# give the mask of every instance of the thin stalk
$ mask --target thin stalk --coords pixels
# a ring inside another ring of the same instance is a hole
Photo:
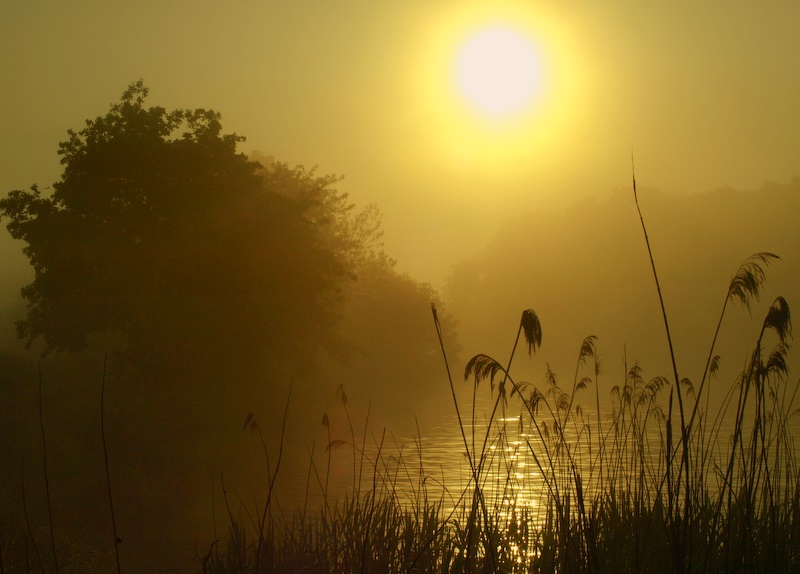
[[[523,319],[521,319],[518,330],[512,350],[504,372],[504,377],[498,388],[498,394],[493,406],[493,409],[489,417],[486,432],[484,436],[481,452],[479,470],[482,468],[483,462],[486,455],[491,429],[501,401],[505,401],[505,385],[510,379],[509,374],[519,341],[523,331]],[[473,449],[475,448],[474,441],[475,416],[474,412],[475,406],[475,398],[473,398],[473,419],[472,423],[473,433]],[[475,387],[478,386],[476,381]]]
[[[713,544],[717,533],[717,526],[722,505],[727,493],[728,518],[731,514],[732,490],[732,474],[735,461],[737,444],[741,444],[742,423],[749,390],[756,367],[756,363],[760,356],[762,340],[766,329],[766,322],[760,331],[747,373],[742,379],[740,389],[731,448],[728,463],[717,502],[711,532]],[[729,544],[726,544],[726,557],[729,552]],[[742,452],[742,459],[745,457]]]
[[[257,547],[255,561],[255,574],[258,574],[260,565],[261,552],[263,541],[263,535],[267,516],[275,484],[280,467],[283,449],[285,434],[287,415],[291,397],[293,377],[290,381],[288,394],[282,421],[278,456],[274,473],[270,479],[268,494],[259,527]]]
[[[682,451],[681,465],[684,469],[686,485],[684,512],[684,523],[687,523],[690,512],[690,489],[689,449],[683,402],[673,345],[661,288],[646,228],[638,201],[635,176],[635,169],[632,154],[632,182],[635,202],[643,231],[661,308],[672,365],[681,423],[681,441],[683,446]],[[680,570],[682,571],[683,557],[682,557]],[[676,486],[680,486],[680,479]],[[678,546],[680,547],[680,540],[678,540]],[[678,554],[682,554],[681,548]],[[691,556],[688,560],[691,564]],[[679,488],[675,493],[678,494]]]
[[[599,484],[603,485],[603,460],[604,442],[602,433],[601,414],[599,396],[599,363],[595,355],[595,383],[596,399],[597,421],[598,452],[599,468]]]
[[[215,499],[215,489],[214,485],[215,481],[213,468],[211,474],[211,483],[212,505],[212,521],[214,537],[214,546],[215,564],[219,564],[219,554],[217,548],[217,543],[219,540],[217,532],[216,520]]]
[[[327,512],[328,517],[332,519],[332,515],[328,498],[330,473],[331,471],[332,454],[331,449],[326,449],[327,451],[325,482],[324,487],[323,496],[325,508]],[[327,444],[331,445],[331,440],[330,421],[326,414],[323,418],[323,423],[326,427],[327,433]]]
[[[373,473],[373,487],[371,497],[370,510],[368,514],[364,532],[364,536],[362,544],[362,551],[360,572],[363,574],[365,570],[367,550],[369,539],[370,529],[375,509],[375,500],[377,487],[378,467],[378,463],[384,443],[385,437],[385,427],[382,436],[376,457]]]
[[[705,383],[709,378],[710,367],[714,356],[714,350],[729,301],[737,296],[748,310],[750,306],[749,297],[759,299],[759,290],[764,276],[761,266],[756,262],[760,261],[764,266],[768,266],[772,259],[781,259],[775,254],[762,252],[749,257],[740,267],[730,284],[717,324],[698,390],[694,408],[688,426],[690,432],[699,407],[699,403],[703,392]],[[708,411],[708,401],[709,391],[706,404]],[[741,287],[744,282],[744,288]]]
[[[121,541],[117,533],[111,486],[109,467],[107,446],[104,419],[104,397],[106,377],[107,359],[107,352],[104,358],[104,362],[101,389],[101,432],[104,460],[108,498],[112,524],[112,531],[113,535],[116,566],[118,574],[122,573],[121,572],[119,550],[119,545]]]
[[[476,491],[484,516],[485,524],[489,524],[485,502],[480,494],[479,471],[475,464],[463,426],[463,422],[460,413],[451,373],[443,342],[443,338],[442,331],[435,305],[431,302],[431,308],[437,335],[443,355],[449,383],[462,437],[464,443],[469,464]],[[497,563],[496,550],[492,544],[487,544],[489,552],[496,566]],[[467,556],[468,561],[467,566],[468,571],[470,553],[468,551]],[[472,529],[472,520],[468,528]],[[469,535],[467,539],[469,545]]]
[[[470,450],[468,441],[465,432],[462,418],[458,404],[448,360],[444,346],[441,327],[435,306],[432,302],[431,307],[434,322],[447,373],[448,380],[460,430],[465,447],[467,457],[473,477],[475,473],[475,467]]]
[[[362,480],[363,478],[364,457],[363,453],[365,452],[366,444],[366,438],[368,429],[371,406],[371,399],[368,404],[367,411],[364,423],[364,429],[362,434],[361,449],[361,456],[359,462],[358,489],[358,496],[360,496]],[[353,444],[355,450],[355,440],[353,437]]]
[[[309,457],[309,465],[307,473],[306,485],[305,490],[303,504],[303,508],[301,516],[301,523],[305,523],[306,519],[306,515],[308,506],[310,487],[312,471],[314,466],[313,462],[314,460],[313,456],[314,456],[315,443],[312,441],[311,451]]]
[[[41,572],[44,573],[42,558],[35,540],[32,529],[27,508],[25,488],[24,467],[24,457],[22,463],[22,474],[21,478],[23,511],[25,519],[28,535],[33,546],[39,566]],[[27,540],[26,541],[26,564],[27,564],[28,551]],[[29,570],[26,565],[26,570]]]
[[[55,572],[59,574],[59,568],[56,550],[52,512],[51,500],[47,467],[46,442],[43,420],[42,401],[42,386],[41,363],[38,364],[38,386],[39,394],[38,398],[39,414],[39,418],[42,440],[43,465],[45,485],[51,545],[53,556]]]

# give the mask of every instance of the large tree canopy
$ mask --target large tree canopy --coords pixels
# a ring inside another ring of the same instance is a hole
[[[18,336],[48,351],[92,351],[77,357],[52,357],[44,380],[65,382],[57,414],[63,443],[81,456],[81,469],[97,468],[85,430],[96,423],[91,416],[97,390],[97,351],[119,349],[122,384],[113,386],[105,404],[110,435],[119,452],[123,516],[128,507],[127,522],[164,535],[178,531],[174,520],[204,507],[207,468],[224,469],[246,490],[261,488],[262,462],[242,439],[241,421],[250,412],[266,425],[281,419],[288,380],[294,374],[292,407],[285,462],[290,477],[308,467],[307,451],[298,446],[319,436],[321,415],[330,410],[340,384],[354,400],[375,398],[373,416],[382,412],[407,422],[422,400],[433,393],[444,372],[430,311],[433,289],[397,272],[382,248],[381,214],[373,204],[357,210],[336,186],[339,178],[236,151],[241,137],[223,134],[219,114],[204,110],[167,110],[146,105],[148,92],[141,82],[132,85],[106,115],[89,121],[60,145],[64,173],[51,189],[16,190],[0,201],[0,219],[21,242],[34,270],[34,280],[22,289],[28,312],[18,324]],[[28,367],[0,353],[0,395],[7,399],[0,407],[24,418],[34,390],[21,373]],[[71,486],[75,500],[93,500],[95,485],[83,471]],[[18,429],[11,436],[11,454],[29,451],[28,435]],[[138,523],[139,517],[170,508],[157,525]],[[273,437],[265,426],[266,445]]]
[[[41,337],[47,350],[81,350],[94,333],[119,333],[125,335],[127,355],[135,361],[168,361],[207,357],[209,353],[266,354],[282,358],[334,345],[338,293],[351,276],[346,265],[348,256],[364,244],[346,230],[334,230],[329,215],[351,209],[332,186],[338,179],[279,164],[267,169],[235,149],[243,138],[222,132],[219,113],[201,109],[168,111],[159,107],[144,107],[148,91],[141,81],[131,85],[106,116],[87,121],[81,132],[69,131],[69,139],[60,145],[64,173],[48,195],[36,187],[13,191],[0,202],[0,217],[6,218],[10,235],[27,243],[24,251],[35,269],[35,279],[22,290],[28,305],[27,317],[18,323],[18,335],[30,344]]]

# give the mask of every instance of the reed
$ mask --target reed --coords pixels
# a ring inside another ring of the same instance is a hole
[[[542,385],[517,380],[518,347],[526,345],[531,362],[542,345],[543,328],[533,309],[522,311],[507,361],[479,353],[467,362],[462,377],[471,387],[470,406],[461,405],[435,306],[432,312],[467,467],[463,477],[429,466],[419,426],[411,448],[371,431],[369,409],[360,425],[342,386],[336,391],[349,432],[345,438],[333,437],[327,413],[321,421],[326,433],[325,449],[310,447],[303,502],[283,508],[278,484],[292,388],[284,410],[275,465],[257,422],[249,414],[244,428],[258,434],[268,467],[263,507],[230,495],[221,471],[218,478],[227,518],[227,533],[217,538],[217,513],[213,506],[214,540],[195,565],[202,574],[253,573],[535,573],[715,573],[800,571],[800,473],[793,429],[797,418],[800,381],[790,382],[788,362],[792,331],[790,307],[783,297],[775,298],[755,331],[749,356],[716,412],[709,411],[710,385],[720,388],[716,343],[725,318],[735,302],[749,311],[762,295],[768,266],[779,258],[772,253],[756,253],[742,263],[729,284],[699,384],[680,376],[673,354],[672,375],[648,378],[639,362],[625,363],[624,375],[610,387],[609,408],[601,411],[600,380],[602,373],[597,337],[590,335],[580,343],[573,375],[564,381],[546,365]],[[47,524],[37,532],[30,518],[23,475],[24,545],[0,537],[0,571],[29,571],[34,558],[39,571],[90,572],[58,544],[50,508],[40,374],[39,379],[39,424],[42,436]],[[118,546],[105,443],[105,369],[101,391],[101,431],[113,533]],[[341,492],[330,484],[333,467],[350,469],[351,483]],[[655,262],[642,216],[639,212],[659,295]],[[53,563],[40,551],[49,540]],[[659,297],[667,334],[669,329],[664,301]],[[479,410],[486,393],[490,401],[485,413]],[[677,397],[678,423],[674,423],[673,397]]]
[[[38,402],[39,420],[41,433],[43,474],[44,478],[48,520],[53,561],[54,569],[56,574],[60,572],[55,540],[55,531],[53,523],[49,476],[47,466],[47,454],[46,439],[42,407],[42,386],[41,363],[39,363],[38,370]]]
[[[466,485],[451,486],[463,477],[435,477],[423,461],[422,436],[415,437],[416,459],[405,456],[403,444],[388,458],[384,433],[367,444],[367,422],[359,443],[343,389],[339,391],[350,431],[350,440],[328,438],[325,479],[320,478],[311,449],[311,467],[325,504],[316,514],[307,512],[307,499],[301,512],[269,523],[268,551],[254,554],[238,524],[232,520],[228,552],[203,563],[203,572],[560,572],[661,572],[680,573],[793,571],[800,568],[800,475],[791,423],[798,415],[796,400],[800,383],[788,382],[788,357],[792,322],[787,302],[779,296],[768,309],[747,362],[716,413],[709,412],[709,389],[718,372],[717,338],[731,303],[737,302],[749,310],[762,294],[767,268],[778,256],[759,252],[742,263],[729,285],[699,385],[679,376],[673,353],[672,376],[646,378],[640,363],[626,364],[624,378],[610,390],[610,411],[601,412],[599,384],[601,365],[595,336],[586,337],[580,346],[574,375],[566,388],[548,366],[541,387],[520,381],[513,376],[517,348],[523,337],[531,357],[541,347],[542,327],[534,310],[523,311],[509,358],[504,364],[482,353],[467,361],[463,379],[472,383],[471,407],[460,405],[435,306],[432,310],[467,467]],[[341,499],[334,499],[328,487],[332,455],[343,447],[351,451],[353,484]],[[666,311],[643,218],[639,211],[671,348]],[[478,396],[487,385],[491,401],[488,413],[478,413]],[[679,433],[673,435],[673,395],[678,397]],[[732,432],[727,435],[722,421],[733,418]],[[594,385],[594,397],[582,397]],[[363,482],[365,467],[372,480]]]
[[[543,388],[516,381],[511,372],[517,345],[524,336],[531,354],[541,345],[541,327],[533,310],[524,311],[510,357],[505,366],[485,354],[468,361],[464,379],[472,382],[473,401],[486,382],[492,401],[487,418],[463,418],[451,374],[453,399],[468,468],[467,484],[456,490],[429,472],[423,459],[422,436],[415,439],[415,456],[406,455],[402,444],[389,456],[384,433],[370,442],[334,439],[326,449],[327,465],[333,452],[348,448],[357,458],[352,485],[344,497],[333,502],[313,459],[311,465],[326,504],[315,514],[304,511],[270,522],[259,567],[238,521],[232,521],[228,552],[203,564],[203,572],[389,572],[751,572],[789,571],[800,567],[800,477],[790,423],[797,412],[798,384],[788,384],[786,361],[790,331],[788,307],[781,297],[768,310],[750,359],[719,411],[712,418],[689,380],[681,382],[690,414],[685,435],[674,445],[669,438],[669,396],[673,382],[659,375],[648,380],[638,362],[628,366],[622,381],[611,389],[611,412],[600,412],[598,390],[593,393],[594,413],[584,407],[583,395],[601,373],[595,337],[587,337],[580,346],[575,374],[566,390],[548,367]],[[762,270],[763,253],[748,259],[733,280],[727,298],[735,297],[743,270]],[[692,456],[688,481],[683,464],[680,480],[670,472],[684,447]],[[733,435],[725,436],[720,420],[734,410]],[[766,334],[774,330],[778,342],[765,352]],[[719,361],[710,360],[705,377],[710,382]],[[445,365],[450,365],[443,345]]]
[[[107,359],[107,352],[104,357],[102,381],[101,386],[100,408],[101,420],[101,434],[105,475],[109,506],[112,526],[112,533],[114,544],[114,551],[116,568],[117,574],[121,574],[119,546],[122,540],[118,537],[117,526],[114,509],[112,491],[111,486],[107,440],[105,429],[105,393],[106,381]]]

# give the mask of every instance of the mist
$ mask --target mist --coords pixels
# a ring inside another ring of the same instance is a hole
[[[750,255],[772,253],[761,297],[748,309],[732,303],[713,352],[721,358],[710,391],[711,411],[719,407],[746,364],[774,298],[800,302],[800,114],[800,78],[793,72],[800,42],[793,25],[800,17],[798,4],[665,7],[622,0],[601,8],[581,2],[505,3],[495,14],[478,3],[266,6],[256,2],[136,8],[86,1],[70,7],[5,4],[0,10],[7,88],[0,96],[5,138],[0,146],[0,200],[37,183],[47,198],[66,173],[58,145],[107,110],[140,77],[149,89],[146,106],[220,112],[221,133],[247,137],[235,143],[236,162],[259,161],[258,182],[270,197],[224,207],[200,229],[176,226],[190,255],[173,275],[193,278],[194,287],[171,299],[143,298],[141,324],[133,311],[108,328],[98,318],[127,306],[113,296],[95,309],[89,296],[56,322],[61,343],[86,336],[80,345],[49,346],[44,332],[27,346],[15,327],[31,310],[21,290],[37,278],[23,240],[11,238],[9,213],[0,218],[0,515],[0,543],[7,557],[49,537],[45,460],[55,529],[65,548],[78,547],[75,571],[112,571],[114,563],[101,428],[104,424],[123,564],[131,571],[194,571],[228,526],[229,509],[250,525],[265,503],[275,475],[274,513],[288,515],[307,499],[318,505],[327,455],[332,454],[336,489],[353,479],[352,449],[390,445],[411,450],[420,436],[437,448],[455,435],[448,368],[461,406],[470,404],[474,387],[462,374],[469,358],[485,353],[505,365],[524,310],[533,309],[542,324],[542,344],[533,354],[516,352],[511,375],[542,389],[551,373],[571,389],[584,339],[594,335],[602,367],[596,387],[606,409],[634,363],[648,379],[673,372],[653,265],[658,275],[679,377],[700,383],[731,280]],[[530,29],[543,60],[543,104],[505,123],[491,123],[465,104],[450,84],[453,53],[472,31],[497,19]],[[150,272],[113,242],[96,241],[86,257],[113,262],[120,293]],[[225,233],[271,246],[231,257]],[[789,381],[796,380],[796,350],[789,350]],[[269,305],[260,299],[261,287],[277,285]],[[148,257],[167,256],[159,235]],[[490,406],[493,390],[482,385],[475,392]],[[443,340],[438,339],[431,303],[441,320]],[[641,217],[634,202],[633,158]],[[186,177],[210,181],[199,169]]]

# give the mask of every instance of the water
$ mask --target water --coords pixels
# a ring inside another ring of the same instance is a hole
[[[596,410],[585,406],[580,417],[573,413],[563,431],[563,441],[552,414],[543,409],[537,413],[535,426],[516,398],[510,401],[504,413],[500,410],[489,427],[488,421],[493,405],[490,397],[481,397],[476,404],[474,426],[471,404],[459,404],[462,419],[460,424],[451,400],[438,403],[420,418],[419,432],[380,442],[380,436],[368,438],[364,445],[365,461],[356,453],[356,480],[353,479],[353,449],[347,445],[332,453],[330,487],[331,499],[364,495],[376,484],[379,492],[389,493],[410,508],[420,508],[426,504],[439,503],[445,516],[457,517],[469,510],[474,483],[472,467],[479,468],[478,481],[483,499],[494,515],[503,518],[523,509],[534,521],[543,520],[549,505],[555,497],[562,499],[568,492],[574,507],[578,480],[588,501],[597,492],[607,492],[612,488],[638,489],[652,496],[665,491],[666,460],[663,454],[666,437],[666,422],[644,404],[637,411],[638,427],[631,423],[631,410],[618,420],[620,433],[612,432],[612,410],[602,412],[601,425],[604,438],[598,441]],[[723,418],[714,430],[715,442],[707,441],[707,489],[712,495],[719,487],[722,478],[713,469],[726,468],[734,421],[731,415]],[[320,489],[311,488],[309,498],[302,503],[312,508],[324,501]],[[676,407],[673,423],[673,447],[680,439],[680,423]],[[795,437],[800,431],[800,417],[792,417],[789,426]],[[748,445],[752,419],[747,418],[744,425],[744,444]],[[317,467],[321,474],[326,465],[318,458]],[[372,463],[380,451],[377,474]]]

